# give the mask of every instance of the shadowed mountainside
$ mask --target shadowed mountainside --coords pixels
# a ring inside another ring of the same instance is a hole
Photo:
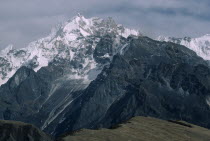
[[[0,120],[0,141],[53,141],[53,139],[49,136],[34,126],[32,125],[21,122],[11,121]]]

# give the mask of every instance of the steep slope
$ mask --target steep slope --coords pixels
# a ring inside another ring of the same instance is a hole
[[[19,49],[15,49],[11,46],[9,46],[0,52],[0,85],[1,85],[7,82],[21,66],[26,66],[31,68],[35,71],[38,71],[41,67],[48,66],[48,64],[54,60],[59,60],[64,59],[74,64],[74,68],[71,69],[74,74],[74,76],[83,77],[81,78],[88,77],[87,74],[90,70],[99,68],[91,55],[100,39],[107,34],[111,34],[113,39],[115,37],[116,50],[120,43],[120,38],[122,37],[126,38],[130,35],[138,35],[137,31],[125,28],[121,25],[116,24],[114,20],[110,18],[104,20],[99,18],[94,18],[86,19],[83,15],[78,15],[71,20],[54,29],[50,35],[37,41],[31,43],[25,48]],[[104,58],[110,58],[109,54],[105,54]]]
[[[10,121],[6,121],[0,120],[0,140],[3,141],[53,141],[53,139],[49,136],[45,134],[45,133],[41,131],[37,128],[32,125],[20,122]]]
[[[5,60],[0,67],[2,73],[5,81],[17,69],[14,75],[4,84],[0,88],[0,119],[18,120],[34,124],[43,130],[51,124],[67,107],[69,105],[82,94],[81,92],[89,85],[91,81],[95,79],[105,66],[109,65],[114,55],[119,52],[123,52],[127,42],[126,37],[131,34],[138,34],[136,31],[127,29],[120,25],[118,25],[110,18],[104,20],[97,18],[85,19],[83,16],[79,15],[58,28],[50,36],[37,41],[30,44],[29,47],[17,50],[10,47],[1,52],[2,57],[1,58]],[[55,125],[59,124],[63,120],[62,118],[55,122]]]
[[[48,133],[57,136],[68,131],[72,131],[84,128],[90,128],[109,127],[135,116],[142,115],[156,117],[163,119],[178,119],[187,121],[205,127],[210,128],[210,123],[209,119],[210,115],[210,70],[206,62],[192,51],[183,46],[172,43],[156,41],[146,37],[142,37],[130,36],[126,39],[121,36],[120,41],[122,46],[116,49],[115,40],[111,34],[107,34],[98,42],[92,54],[93,60],[101,66],[102,72],[99,71],[94,80],[90,82],[83,78],[75,78],[75,73],[71,72],[74,65],[64,59],[55,59],[47,66],[42,68],[36,72],[32,69],[25,67],[21,67],[9,81],[0,87],[0,105],[0,118],[7,119],[18,120],[35,124],[37,126]],[[110,59],[103,56],[112,56]]]
[[[117,24],[111,19],[104,20],[96,18],[86,19],[81,15],[74,18],[60,27],[48,37],[30,44],[28,48],[18,50],[8,49],[3,50],[5,56],[1,57],[3,64],[0,71],[5,80],[17,69],[13,76],[4,84],[0,88],[0,119],[18,120],[33,124],[50,134],[57,136],[68,131],[72,131],[84,128],[92,128],[109,127],[135,116],[142,115],[155,117],[163,119],[181,119],[205,127],[210,128],[210,70],[206,61],[196,55],[197,54],[184,46],[168,42],[159,42],[143,36],[136,36],[138,33],[132,30],[128,30]]]
[[[66,134],[61,137],[59,141],[129,141],[127,140],[134,141],[170,141],[189,141],[187,140],[194,141],[209,141],[210,137],[210,131],[207,129],[180,121],[176,121],[172,122],[161,120],[149,117],[135,117],[125,123],[113,127],[113,128],[109,129],[105,129],[93,130],[83,129],[79,131],[70,134]]]
[[[161,41],[172,42],[174,43],[183,45],[187,47],[197,53],[197,55],[201,57],[206,60],[210,60],[210,35],[208,34],[206,35],[205,35],[201,37],[195,38],[191,38],[189,37],[181,38],[167,37],[159,36],[157,40]]]
[[[210,93],[210,70],[206,62],[192,51],[183,46],[171,43],[155,41],[146,37],[142,37],[134,38],[128,38],[128,44],[125,48],[125,52],[115,55],[112,62],[109,67],[104,68],[101,74],[83,91],[81,95],[66,108],[45,130],[52,134],[58,135],[67,131],[72,131],[84,128],[90,128],[109,127],[135,116],[142,115],[156,117],[164,119],[180,119],[202,126],[210,128],[210,123],[209,119],[210,115],[209,99]],[[53,123],[61,120],[60,124]]]

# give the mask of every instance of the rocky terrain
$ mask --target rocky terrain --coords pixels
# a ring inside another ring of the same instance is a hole
[[[116,24],[111,18],[105,19],[95,18],[85,19],[82,15],[78,15],[71,20],[58,27],[49,36],[34,42],[30,43],[28,47],[20,49],[14,49],[10,46],[0,52],[0,84],[5,84],[0,87],[0,118],[2,119],[19,120],[31,123],[32,118],[32,123],[44,130],[53,120],[58,117],[65,108],[75,99],[80,96],[80,91],[84,90],[97,76],[102,70],[104,66],[109,65],[114,55],[119,52],[123,52],[123,48],[126,43],[126,38],[130,35],[138,35],[137,31],[125,28],[121,25]],[[64,119],[60,119],[60,122]]]
[[[53,139],[48,135],[41,131],[37,128],[32,125],[21,122],[11,121],[0,120],[0,140],[3,141],[53,141]]]
[[[48,37],[39,40],[30,44],[29,47],[17,50],[10,48],[3,50],[0,57],[1,62],[0,64],[2,84],[0,88],[0,119],[22,121],[28,123],[34,124],[42,130],[54,136],[58,136],[66,132],[78,130],[84,128],[92,129],[103,128],[109,128],[134,116],[149,116],[169,120],[183,120],[203,127],[210,128],[210,69],[207,61],[200,57],[195,52],[184,46],[170,42],[157,41],[143,36],[139,36],[137,31],[125,28],[121,25],[116,24],[111,18],[105,20],[97,18],[93,18],[87,19],[79,15],[58,28]]]
[[[160,41],[172,42],[178,44],[180,44],[187,47],[197,53],[197,55],[201,57],[206,60],[210,60],[210,34],[207,34],[201,37],[196,38],[186,37],[182,38],[168,37],[160,36],[156,39]]]
[[[197,56],[194,52],[183,46],[172,43],[163,42],[159,42],[146,37],[141,37],[133,38],[131,37],[124,53],[115,55],[112,62],[109,67],[105,68],[98,76],[82,93],[79,97],[68,106],[60,116],[66,118],[59,124],[57,126],[53,132],[53,134],[60,134],[67,131],[71,131],[83,128],[90,128],[109,127],[115,124],[123,121],[129,119],[134,116],[142,115],[155,117],[163,119],[174,119],[187,121],[201,126],[209,128],[209,123],[210,108],[209,104],[210,72],[208,65],[203,59]],[[48,130],[52,130],[52,126],[50,125]]]
[[[1,85],[7,82],[9,78],[11,78],[20,67],[25,66],[32,69],[37,72],[41,68],[46,66],[54,60],[59,61],[66,60],[71,66],[72,77],[79,78],[84,78],[88,81],[94,80],[94,76],[89,76],[90,70],[94,71],[100,70],[100,65],[99,61],[104,59],[103,63],[109,60],[123,45],[123,39],[128,37],[130,35],[136,35],[140,34],[137,31],[123,27],[123,26],[118,24],[111,18],[103,19],[95,17],[89,19],[79,14],[68,21],[57,27],[53,29],[51,33],[46,37],[30,43],[27,47],[19,49],[15,49],[11,45],[4,49],[0,51],[0,85]],[[97,45],[102,38],[105,42],[111,40],[113,41],[107,49],[98,49],[94,52]],[[95,57],[99,53],[97,60],[93,59],[93,52]],[[113,44],[114,48],[110,48]],[[109,53],[105,52],[109,50]]]

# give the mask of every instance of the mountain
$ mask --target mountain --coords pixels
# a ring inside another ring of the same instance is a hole
[[[87,19],[80,15],[79,15],[70,20],[52,31],[52,33],[47,37],[34,42],[30,43],[28,47],[20,49],[13,49],[11,46],[1,51],[0,60],[0,73],[2,80],[0,81],[2,85],[0,89],[0,119],[18,120],[35,124],[43,130],[48,126],[76,99],[81,95],[80,91],[84,90],[101,72],[104,67],[110,64],[114,55],[118,53],[123,53],[127,41],[127,37],[131,35],[134,36],[140,34],[136,31],[125,28],[121,25],[116,24],[114,20],[110,18],[104,20],[99,18],[93,18]]]
[[[171,119],[182,120],[205,127],[210,128],[210,123],[209,119],[210,113],[209,96],[210,98],[210,70],[206,61],[199,57],[194,52],[183,46],[172,43],[155,41],[147,37],[132,37],[128,39],[128,44],[126,47],[126,51],[122,54],[119,53],[115,55],[109,67],[104,68],[95,80],[91,82],[89,86],[83,91],[81,95],[68,106],[45,130],[55,135],[61,134],[67,131],[72,131],[84,128],[94,128],[108,127],[129,119],[134,116],[149,116],[164,119]],[[59,122],[61,124],[55,124]]]
[[[205,60],[210,60],[210,34],[206,34],[208,35],[205,35],[201,37],[196,38],[192,38],[188,37],[180,38],[169,37],[159,36],[157,40],[161,41],[172,42],[178,44],[180,44],[187,47],[197,53],[197,55],[201,57]]]
[[[6,83],[15,73],[21,66],[26,66],[32,69],[37,72],[41,67],[49,66],[47,65],[54,60],[58,61],[64,59],[72,63],[73,67],[71,70],[74,76],[80,78],[88,77],[87,82],[90,79],[94,79],[95,76],[89,76],[89,71],[91,70],[97,72],[100,67],[91,55],[92,55],[94,50],[100,39],[110,33],[110,38],[114,38],[115,50],[113,50],[107,54],[100,53],[102,60],[109,60],[112,55],[118,50],[121,45],[121,37],[127,38],[130,35],[136,35],[140,34],[137,31],[126,28],[125,29],[122,25],[116,24],[114,20],[110,18],[104,20],[99,18],[93,18],[87,19],[83,16],[79,14],[70,20],[54,29],[52,31],[50,35],[46,37],[31,43],[26,48],[18,49],[13,49],[12,44],[0,52],[0,85]]]
[[[3,141],[53,141],[53,139],[49,136],[32,125],[20,122],[10,121],[6,121],[0,120],[0,140]]]
[[[2,74],[4,80],[8,79],[7,82],[0,87],[0,119],[15,120],[31,123],[52,135],[57,136],[69,131],[74,131],[83,128],[97,129],[103,127],[110,127],[129,119],[134,116],[149,116],[163,119],[182,120],[205,127],[210,128],[210,70],[207,62],[200,57],[193,51],[181,45],[168,42],[161,42],[142,36],[138,36],[138,32],[127,29],[117,24],[110,18],[104,20],[97,18],[86,19],[80,15],[54,30],[50,36],[39,40],[30,44],[29,47],[17,50],[11,48],[3,50],[5,56],[0,58],[5,60],[1,66]],[[14,75],[10,77],[14,70]]]
[[[129,141],[127,140],[136,141],[170,141],[189,141],[187,140],[194,141],[209,141],[210,137],[210,131],[204,128],[197,126],[181,121],[166,121],[153,118],[149,117],[135,117],[127,121],[122,124],[111,127],[113,128],[107,129],[94,130],[82,129],[82,130],[70,133],[67,133],[62,136],[61,136],[59,141],[91,141],[95,140],[100,141],[105,141],[109,140],[114,141]]]

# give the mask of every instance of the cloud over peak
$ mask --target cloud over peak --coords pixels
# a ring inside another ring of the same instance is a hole
[[[189,36],[193,37],[200,36],[204,34],[210,33],[210,0],[204,0],[200,1],[194,0],[123,0],[118,1],[108,0],[104,1],[98,0],[79,0],[75,1],[61,0],[34,0],[36,1],[28,0],[20,0],[16,1],[10,0],[5,1],[0,1],[0,49],[11,43],[16,47],[25,47],[30,42],[46,35],[49,33],[52,27],[61,22],[68,20],[79,12],[80,12],[87,17],[113,17],[117,22],[133,28],[139,29],[145,34],[151,37],[155,37],[159,35],[174,36],[178,37]]]

